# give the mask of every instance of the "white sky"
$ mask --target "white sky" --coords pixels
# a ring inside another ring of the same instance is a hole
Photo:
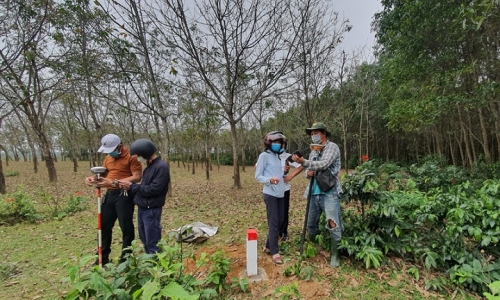
[[[371,30],[371,23],[373,20],[373,14],[382,10],[382,6],[379,0],[332,0],[333,9],[338,12],[340,19],[344,18],[349,20],[352,27],[351,31],[346,34],[342,46],[348,53],[358,49],[365,47],[365,51],[369,51],[371,57],[373,44],[375,43],[374,34]]]

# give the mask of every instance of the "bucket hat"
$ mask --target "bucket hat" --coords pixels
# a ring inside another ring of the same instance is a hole
[[[314,122],[311,127],[307,128],[306,127],[306,132],[309,136],[310,135],[312,131],[317,130],[321,130],[325,132],[327,137],[330,136],[331,133],[328,131],[327,132],[326,126],[324,123],[320,122]]]

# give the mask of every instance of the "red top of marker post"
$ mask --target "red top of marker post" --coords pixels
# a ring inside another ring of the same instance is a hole
[[[248,241],[253,240],[257,240],[257,230],[252,228],[248,228],[250,229],[247,229],[247,239]]]

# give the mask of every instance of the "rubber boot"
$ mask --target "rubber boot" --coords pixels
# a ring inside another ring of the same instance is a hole
[[[317,244],[316,238],[316,234],[308,234],[308,240],[313,243],[316,244]]]
[[[331,257],[330,266],[334,268],[336,268],[340,266],[340,260],[338,248],[339,241],[338,241],[331,239],[331,246],[330,251]]]

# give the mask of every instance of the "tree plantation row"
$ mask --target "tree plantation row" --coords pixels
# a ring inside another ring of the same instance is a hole
[[[95,151],[103,134],[112,133],[118,134],[126,145],[138,138],[147,137],[156,143],[165,159],[191,164],[233,164],[233,185],[241,188],[240,167],[253,164],[262,147],[263,136],[270,130],[281,130],[288,138],[289,151],[301,150],[307,154],[310,140],[303,130],[316,121],[324,122],[342,151],[344,168],[351,168],[361,163],[363,156],[410,165],[428,154],[444,157],[448,164],[471,167],[480,162],[493,163],[500,159],[499,43],[500,25],[499,1],[382,1],[383,9],[373,17],[372,28],[376,34],[375,61],[368,61],[363,51],[346,52],[341,43],[352,27],[348,20],[342,19],[330,1],[320,0],[266,1],[262,0],[144,1],[21,0],[0,2],[0,147],[4,158],[31,160],[37,173],[39,161],[43,161],[50,181],[57,181],[56,154],[73,161],[74,169],[101,164]]]

